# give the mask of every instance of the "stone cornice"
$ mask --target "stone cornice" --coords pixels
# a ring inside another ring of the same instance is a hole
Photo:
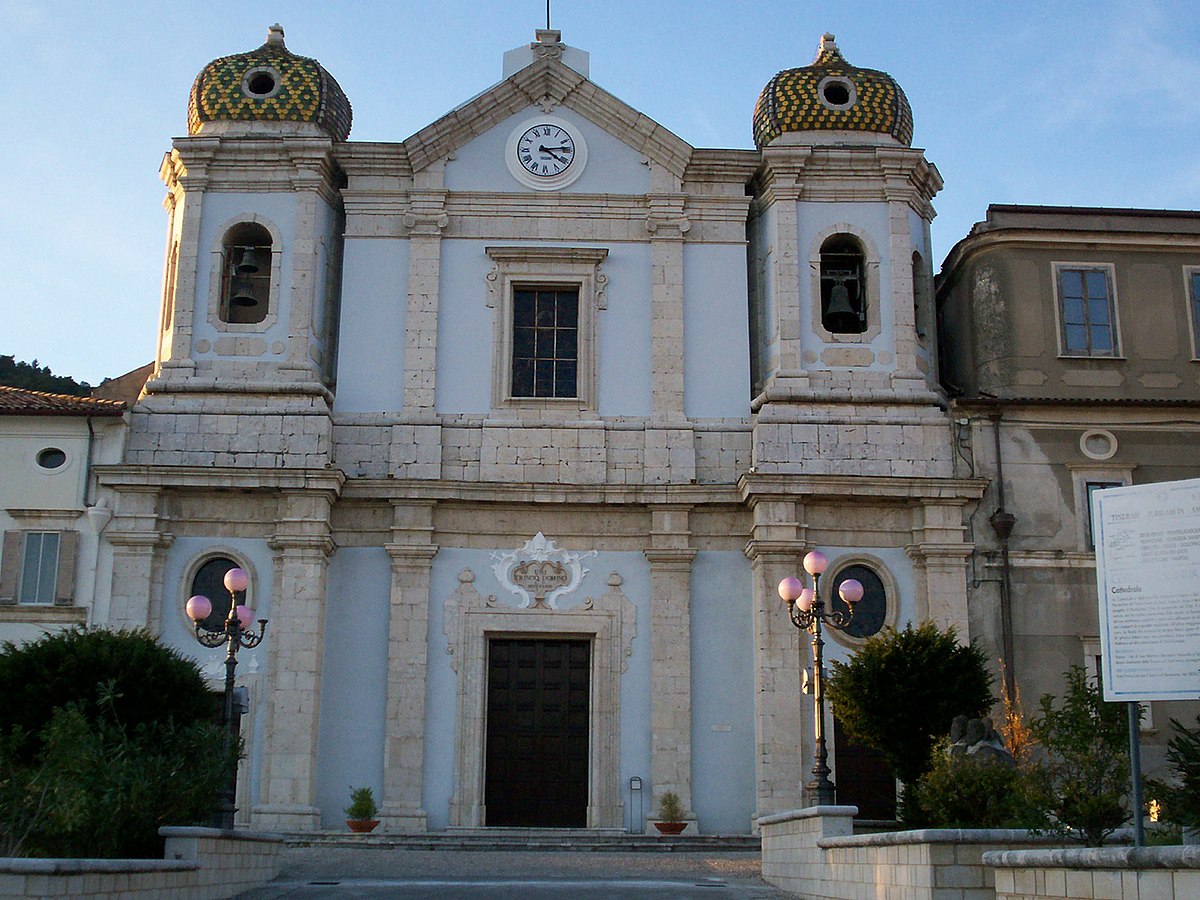
[[[655,569],[662,569],[688,571],[698,551],[693,548],[648,548],[642,552]]]
[[[915,544],[906,545],[904,549],[907,555],[915,561],[923,562],[927,565],[931,563],[946,562],[958,565],[957,561],[965,559],[974,552],[975,544],[970,542],[954,543],[926,542],[919,542]]]
[[[327,138],[290,136],[262,137],[214,137],[175,138],[172,151],[164,161],[160,173],[171,190],[178,181],[188,190],[196,189],[247,192],[278,192],[316,190],[330,203],[340,202],[336,187],[341,174],[333,155],[333,142]]]
[[[324,491],[338,497],[347,478],[339,469],[242,469],[226,467],[153,466],[149,465],[101,465],[92,467],[101,485],[123,491],[169,488],[216,491]]]
[[[762,158],[760,153],[755,150],[698,149],[693,151],[684,175],[685,186],[695,183],[719,183],[733,185],[743,188],[755,174],[761,164]]]
[[[869,497],[873,499],[914,500],[962,506],[982,496],[988,484],[987,479],[957,479],[953,478],[774,474],[746,473],[739,478],[738,488],[743,500],[750,501],[756,497],[791,500],[813,497],[824,500],[834,498]]]
[[[408,158],[407,149],[403,143],[393,142],[375,142],[365,143],[348,142],[335,145],[334,155],[338,162],[350,178],[370,176],[390,180],[411,179],[413,170]]]
[[[342,491],[342,499],[388,501],[396,499],[475,503],[530,503],[588,505],[655,505],[664,503],[690,505],[740,505],[741,501],[734,486],[693,484],[667,485],[582,485],[522,483],[473,482],[445,480],[417,480],[355,478],[347,481]]]

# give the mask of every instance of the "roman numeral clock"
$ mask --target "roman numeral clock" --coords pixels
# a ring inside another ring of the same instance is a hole
[[[505,154],[506,163],[513,177],[526,186],[538,190],[557,190],[570,184],[582,175],[587,159],[587,146],[582,134],[576,126],[558,117],[544,115],[523,122],[516,127],[508,139]]]

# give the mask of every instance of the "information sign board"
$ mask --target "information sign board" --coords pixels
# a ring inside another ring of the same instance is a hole
[[[1200,698],[1200,479],[1096,490],[1093,495],[1092,524],[1095,541],[1103,690],[1106,701],[1126,701]]]

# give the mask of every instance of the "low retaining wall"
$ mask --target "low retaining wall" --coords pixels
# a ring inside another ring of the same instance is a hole
[[[1173,846],[1133,848],[1121,847],[987,852],[982,861],[995,872],[995,897],[999,900],[1034,897],[1078,898],[1110,898],[1118,900],[1167,900],[1171,898],[1200,897],[1200,847]]]
[[[1043,847],[1054,841],[1033,836],[1022,830],[974,829],[937,829],[858,835],[851,833],[856,807],[812,807],[760,819],[763,851],[762,868],[764,879],[780,888],[810,898],[849,900],[866,896],[895,896],[913,900],[936,897],[940,900],[991,900],[995,895],[993,870],[982,858],[989,850]]]
[[[27,897],[154,897],[173,892],[185,893],[190,898],[224,898],[263,885],[278,876],[283,838],[278,835],[197,827],[163,827],[159,832],[166,840],[163,860],[0,858],[0,898]]]

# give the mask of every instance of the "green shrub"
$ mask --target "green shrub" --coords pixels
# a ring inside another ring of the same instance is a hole
[[[1164,816],[1168,821],[1180,826],[1193,828],[1200,827],[1200,728],[1193,730],[1187,728],[1176,719],[1172,719],[1171,724],[1174,734],[1168,744],[1167,759],[1179,784],[1156,784],[1155,790],[1164,806]],[[1200,715],[1196,723],[1200,726]]]
[[[668,790],[660,796],[658,811],[659,820],[665,822],[682,822],[687,815],[678,794]]]
[[[378,812],[378,808],[371,787],[351,788],[351,804],[343,810],[348,819],[357,820],[372,820]]]
[[[964,754],[948,755],[949,742],[945,739],[935,749],[929,771],[922,775],[910,795],[907,821],[911,824],[950,828],[1030,828],[1043,824],[1042,817],[1030,805],[1024,772],[1016,767],[981,759],[977,756]]]
[[[889,628],[864,643],[847,663],[834,662],[826,688],[835,712],[847,736],[881,752],[895,775],[911,787],[929,767],[931,751],[938,738],[948,733],[954,717],[961,714],[973,718],[982,716],[995,700],[984,656],[974,645],[964,646],[957,642],[953,628],[942,632],[935,624],[927,622],[914,629],[910,623],[902,632]]]
[[[11,749],[19,758],[30,762],[38,752],[41,736],[55,711],[72,703],[89,722],[100,719],[101,684],[113,683],[108,695],[112,716],[129,728],[172,720],[179,725],[212,721],[218,712],[214,694],[209,691],[194,662],[159,643],[145,631],[86,630],[78,628],[53,634],[19,647],[8,641],[2,646],[0,660],[0,734],[10,735],[16,727],[22,734],[19,744]]]
[[[163,843],[157,832],[162,825],[207,823],[215,809],[218,790],[228,776],[230,760],[224,753],[224,732],[210,716],[214,703],[195,664],[140,633],[75,632],[19,647],[7,643],[0,657],[0,671],[10,678],[13,672],[38,670],[56,689],[57,706],[32,711],[4,709],[0,734],[0,855],[112,857],[161,857]],[[124,717],[131,706],[123,688],[132,685],[137,698],[154,691],[153,708],[161,711],[159,719],[147,719],[146,709],[136,709],[130,721]],[[124,646],[153,673],[165,673],[162,681],[138,684],[120,651]],[[48,662],[57,659],[67,671],[85,672],[72,698],[62,701],[64,676]],[[182,709],[207,712],[189,721],[172,716],[177,698]],[[84,660],[67,660],[57,651],[72,646],[80,648]],[[24,721],[44,722],[35,732],[24,725]]]
[[[1108,837],[1129,819],[1126,801],[1129,785],[1128,725],[1125,704],[1104,702],[1100,688],[1089,683],[1082,667],[1073,667],[1066,673],[1067,687],[1061,706],[1056,706],[1054,696],[1046,693],[1041,700],[1041,714],[1029,724],[1045,752],[1045,758],[1033,773],[1030,784],[1037,803],[1047,814],[1046,831],[1082,841],[1090,846],[1101,846]]]

